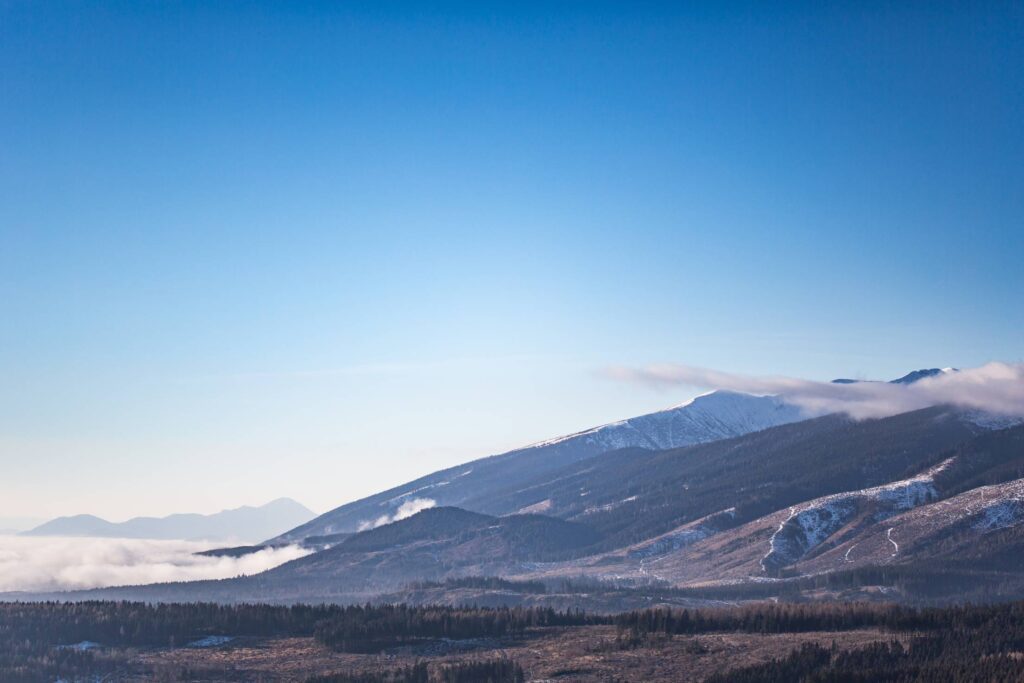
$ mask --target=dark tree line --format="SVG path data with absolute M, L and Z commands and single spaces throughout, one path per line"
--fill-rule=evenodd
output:
M 736 669 L 709 678 L 705 683 L 1014 683 L 1024 680 L 1024 662 L 1017 651 L 999 645 L 987 628 L 953 630 L 937 634 L 912 638 L 907 646 L 898 641 L 874 644 L 849 650 L 840 650 L 834 644 L 830 649 L 815 643 L 805 643 L 785 657 L 762 664 Z
M 102 645 L 103 649 L 131 647 L 180 647 L 210 635 L 274 637 L 312 636 L 327 645 L 348 652 L 375 652 L 391 647 L 441 639 L 518 637 L 533 627 L 580 625 L 590 623 L 608 623 L 608 619 L 572 611 L 560 612 L 550 608 L 457 608 L 444 606 L 412 607 L 404 605 L 356 606 L 321 606 L 221 605 L 209 603 L 153 604 L 100 601 L 76 603 L 0 603 L 0 682 L 15 683 L 77 677 L 107 673 L 115 667 L 112 658 L 72 646 L 88 641 Z
M 688 635 L 717 632 L 744 632 L 769 634 L 820 631 L 844 631 L 869 628 L 876 628 L 896 633 L 981 629 L 1017 626 L 1024 630 L 1024 602 L 977 606 L 967 605 L 938 608 L 916 608 L 891 604 L 869 603 L 840 603 L 758 604 L 745 607 L 705 609 L 653 609 L 632 611 L 614 616 L 614 622 L 620 631 L 639 635 L 650 634 Z
M 607 620 L 579 612 L 560 612 L 550 608 L 458 608 L 445 606 L 417 607 L 402 605 L 385 605 L 381 606 L 348 607 L 331 619 L 320 622 L 313 633 L 320 642 L 342 651 L 368 653 L 425 640 L 512 637 L 522 637 L 527 629 L 536 627 L 585 625 Z

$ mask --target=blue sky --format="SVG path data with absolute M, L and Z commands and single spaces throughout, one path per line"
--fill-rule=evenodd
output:
M 697 392 L 661 392 L 611 381 L 600 373 L 605 366 L 673 362 L 758 374 L 891 377 L 913 368 L 1020 360 L 1024 325 L 1024 10 L 1019 3 L 600 4 L 596 3 L 54 3 L 4 2 L 0 21 L 0 515 L 49 515 L 88 511 L 112 517 L 212 510 L 289 495 L 321 510 L 446 465 L 679 402 Z

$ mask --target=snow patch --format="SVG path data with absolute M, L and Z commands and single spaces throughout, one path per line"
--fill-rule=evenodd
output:
M 552 500 L 549 498 L 522 508 L 518 510 L 515 514 L 537 514 L 542 513 L 548 510 L 552 507 Z
M 886 537 L 889 543 L 891 543 L 893 547 L 893 551 L 891 556 L 894 557 L 898 554 L 899 550 L 899 546 L 897 542 L 892 538 L 892 532 L 894 531 L 894 527 L 889 527 L 886 532 Z
M 232 636 L 211 635 L 192 642 L 188 643 L 187 647 L 192 648 L 208 648 L 221 646 L 233 640 Z
M 75 644 L 65 645 L 58 645 L 56 649 L 61 649 L 78 651 L 82 651 L 82 652 L 100 648 L 102 644 L 92 641 L 84 640 Z
M 666 554 L 680 550 L 710 536 L 712 532 L 703 526 L 669 534 L 658 539 L 644 546 L 629 551 L 628 556 L 632 559 L 638 559 L 642 560 Z
M 983 429 L 995 431 L 1012 427 L 1024 424 L 1024 418 L 1013 416 L 1003 415 L 977 410 L 968 411 L 963 414 L 965 420 Z
M 586 508 L 581 515 L 588 515 L 612 510 L 624 504 L 637 500 L 638 496 L 634 495 L 621 500 L 603 505 Z
M 1016 498 L 1010 498 L 989 505 L 982 509 L 981 519 L 972 528 L 984 531 L 991 531 L 1011 527 L 1024 521 L 1024 500 Z
M 953 461 L 951 457 L 918 476 L 875 487 L 826 496 L 812 501 L 802 508 L 797 506 L 790 508 L 790 516 L 782 522 L 769 541 L 769 550 L 761 561 L 762 569 L 777 568 L 793 563 L 824 542 L 840 529 L 856 515 L 861 504 L 867 501 L 873 501 L 878 505 L 873 518 L 880 521 L 925 504 L 939 497 L 933 479 Z

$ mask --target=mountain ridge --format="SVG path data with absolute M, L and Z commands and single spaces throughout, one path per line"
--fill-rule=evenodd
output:
M 174 540 L 259 540 L 275 530 L 287 529 L 316 516 L 314 512 L 292 499 L 282 497 L 259 506 L 242 506 L 207 515 L 195 513 L 177 513 L 161 517 L 140 516 L 121 522 L 112 522 L 91 514 L 83 514 L 59 517 L 21 533 L 25 536 L 82 536 Z
M 297 542 L 307 537 L 357 531 L 365 524 L 381 517 L 393 515 L 404 502 L 419 499 L 428 499 L 439 505 L 457 506 L 497 483 L 504 485 L 517 481 L 526 481 L 567 464 L 610 451 L 634 448 L 661 450 L 723 439 L 805 419 L 809 416 L 807 412 L 774 396 L 759 396 L 728 391 L 708 392 L 676 407 L 607 424 L 532 444 L 500 454 L 485 457 L 445 469 L 388 490 L 340 506 L 299 527 L 266 542 L 270 544 Z
M 614 586 L 629 588 L 632 604 L 641 605 L 653 595 L 752 596 L 768 597 L 802 585 L 813 586 L 834 580 L 854 599 L 919 600 L 935 593 L 928 584 L 945 569 L 927 565 L 934 557 L 956 569 L 942 579 L 977 596 L 1024 594 L 1024 572 L 1012 560 L 1024 551 L 1024 426 L 991 431 L 950 406 L 937 406 L 895 416 L 861 421 L 834 415 L 776 427 L 727 440 L 660 452 L 608 453 L 566 467 L 573 471 L 548 484 L 578 500 L 581 483 L 601 504 L 596 512 L 580 514 L 581 507 L 552 504 L 551 513 L 499 516 L 440 506 L 343 538 L 327 548 L 256 575 L 223 580 L 102 589 L 48 596 L 66 600 L 115 599 L 171 601 L 189 600 L 353 603 L 406 594 L 415 582 L 456 580 L 476 576 L 498 576 L 513 581 L 580 582 L 579 597 L 559 596 L 598 609 L 625 604 Z M 510 602 L 537 598 L 505 592 L 487 599 Z

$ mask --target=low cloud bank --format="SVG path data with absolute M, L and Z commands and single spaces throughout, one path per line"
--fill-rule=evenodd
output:
M 229 578 L 244 574 L 255 574 L 310 553 L 297 545 L 268 549 L 238 558 L 197 556 L 193 553 L 212 548 L 210 543 L 178 541 L 124 539 L 0 536 L 0 591 L 43 591 L 68 590 L 162 582 Z
M 393 514 L 386 514 L 381 516 L 374 520 L 363 520 L 358 526 L 358 531 L 363 531 L 374 528 L 410 517 L 423 510 L 435 507 L 437 501 L 427 498 L 416 498 L 405 501 Z
M 644 368 L 609 368 L 608 374 L 617 379 L 640 382 L 656 386 L 686 386 L 737 391 L 758 394 L 776 394 L 800 406 L 812 414 L 845 413 L 857 419 L 884 417 L 936 405 L 947 404 L 1007 417 L 1024 418 L 1024 365 L 993 362 L 980 367 L 945 373 L 909 384 L 893 384 L 886 382 L 861 382 L 849 384 L 839 384 L 784 377 L 753 377 L 676 364 L 655 365 Z

